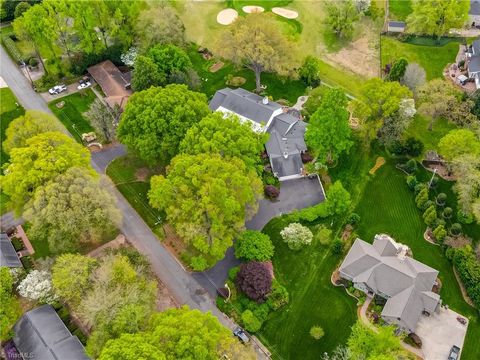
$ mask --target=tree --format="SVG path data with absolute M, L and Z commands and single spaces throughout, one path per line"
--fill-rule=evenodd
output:
M 235 280 L 236 284 L 245 294 L 249 298 L 259 303 L 265 302 L 269 293 L 270 293 L 272 286 L 272 275 L 271 271 L 265 263 L 254 261 L 241 264 Z
M 55 262 L 52 268 L 52 281 L 55 292 L 58 296 L 74 307 L 78 306 L 84 296 L 91 285 L 90 276 L 94 269 L 98 264 L 95 259 L 87 256 L 72 254 L 65 254 L 56 258 Z
M 71 167 L 78 167 L 91 169 L 90 162 L 90 155 L 89 151 L 66 135 L 58 132 L 47 132 L 34 136 L 26 141 L 26 147 L 16 148 L 12 149 L 10 153 L 10 162 L 4 168 L 5 175 L 0 178 L 2 184 L 3 192 L 9 196 L 17 214 L 21 213 L 25 204 L 33 195 L 36 189 L 41 186 L 54 179 L 55 177 L 64 173 Z
M 441 138 L 438 144 L 439 153 L 448 160 L 452 160 L 459 156 L 466 154 L 480 154 L 480 140 L 476 134 L 472 131 L 467 129 L 454 129 L 456 130 L 451 130 L 448 134 Z
M 32 270 L 28 274 L 20 283 L 17 288 L 19 295 L 33 301 L 39 301 L 37 302 L 52 304 L 58 301 L 58 297 L 54 292 L 50 273 L 46 271 Z
M 0 269 L 0 303 L 2 304 L 0 307 L 0 340 L 3 341 L 9 339 L 12 335 L 11 329 L 14 324 L 21 315 L 21 309 L 13 291 L 13 278 L 10 272 L 10 269 L 2 266 Z
M 257 202 L 262 190 L 261 183 L 255 172 L 247 168 L 241 160 L 236 158 L 224 159 L 214 154 L 202 154 L 198 155 L 179 155 L 172 160 L 166 178 L 162 175 L 151 177 L 151 189 L 148 195 L 152 206 L 166 211 L 168 220 L 174 227 L 181 237 L 203 254 L 208 254 L 215 260 L 221 259 L 224 255 L 227 248 L 232 245 L 233 239 L 243 230 L 245 222 L 256 210 Z
M 323 329 L 321 326 L 317 325 L 311 327 L 309 332 L 311 337 L 315 339 L 316 340 L 320 340 L 324 335 L 325 334 Z
M 328 245 L 331 241 L 332 230 L 323 225 L 321 225 L 317 230 L 315 236 L 316 240 L 317 238 L 321 245 Z
M 303 64 L 299 70 L 299 74 L 302 80 L 309 86 L 315 87 L 319 86 L 321 82 L 320 73 L 320 64 L 319 59 L 313 56 L 309 55 L 305 57 Z
M 454 186 L 454 189 L 457 194 L 458 203 L 461 207 L 461 212 L 467 215 L 466 217 L 473 215 L 479 222 L 480 220 L 480 154 L 476 154 L 472 153 L 459 156 L 455 158 L 452 163 L 453 173 L 457 176 L 457 181 Z M 469 219 L 471 223 L 474 219 Z
M 8 153 L 14 148 L 23 147 L 26 145 L 26 141 L 32 137 L 39 134 L 52 131 L 63 132 L 64 128 L 55 117 L 43 112 L 35 110 L 27 110 L 24 115 L 20 116 L 11 122 L 6 130 L 5 139 L 2 145 L 5 152 Z
M 400 81 L 400 80 L 404 75 L 406 71 L 406 69 L 408 65 L 408 61 L 404 58 L 400 58 L 394 62 L 392 67 L 388 75 L 387 76 L 387 80 L 392 81 Z
M 90 170 L 79 168 L 70 168 L 63 174 L 59 175 L 47 184 L 37 188 L 32 198 L 25 206 L 24 217 L 32 224 L 29 233 L 32 238 L 39 240 L 48 241 L 50 250 L 55 253 L 78 250 L 80 243 L 91 242 L 98 242 L 104 237 L 112 234 L 115 229 L 120 226 L 122 217 L 117 205 L 115 197 L 106 189 L 107 182 L 102 183 L 96 178 L 92 176 Z
M 416 204 L 419 209 L 423 209 L 425 205 L 425 204 L 428 200 L 428 189 L 425 187 L 423 187 L 418 193 L 415 198 L 415 200 Z
M 244 326 L 247 331 L 254 332 L 256 332 L 261 329 L 262 323 L 254 314 L 251 310 L 247 309 L 241 314 L 241 318 Z
M 135 27 L 135 31 L 139 47 L 145 50 L 156 44 L 168 44 L 183 45 L 185 41 L 185 29 L 183 24 L 174 8 L 162 2 L 163 3 L 152 3 L 150 7 L 140 12 L 138 20 Z
M 266 13 L 253 13 L 244 17 L 240 17 L 230 26 L 223 32 L 216 46 L 219 55 L 231 61 L 238 66 L 245 66 L 254 72 L 256 84 L 256 93 L 261 92 L 261 76 L 262 72 L 275 72 L 281 75 L 288 75 L 293 67 L 294 61 L 293 50 L 292 45 L 288 42 L 271 15 Z
M 416 63 L 409 63 L 406 68 L 404 73 L 400 80 L 401 84 L 409 88 L 412 92 L 416 92 L 416 90 L 426 82 L 426 73 L 424 69 L 420 65 Z
M 24 12 L 28 10 L 31 6 L 28 2 L 22 1 L 18 3 L 15 8 L 14 15 L 15 18 L 19 18 Z
M 304 110 L 306 110 L 308 114 L 313 115 L 320 106 L 322 99 L 327 91 L 330 89 L 325 86 L 319 86 L 315 88 L 308 92 L 308 99 L 306 103 L 304 105 Z
M 184 85 L 168 85 L 164 88 L 153 88 L 135 93 L 130 98 L 122 115 L 117 131 L 118 138 L 132 150 L 137 152 L 141 158 L 151 163 L 158 161 L 166 163 L 177 154 L 180 142 L 184 137 L 189 128 L 210 113 L 205 95 L 191 91 Z
M 281 237 L 287 244 L 290 249 L 294 250 L 298 250 L 304 245 L 310 245 L 313 238 L 313 235 L 310 229 L 298 223 L 291 223 L 286 227 L 282 230 L 280 232 Z
M 404 132 L 409 126 L 416 112 L 414 100 L 412 99 L 404 99 L 400 102 L 400 106 L 397 112 L 384 119 L 382 124 L 377 133 L 377 136 L 380 142 L 381 143 L 388 147 L 392 146 L 395 142 L 399 142 L 403 136 Z
M 330 186 L 327 192 L 327 199 L 326 203 L 330 214 L 340 215 L 346 213 L 349 209 L 351 205 L 351 199 L 350 195 L 343 186 L 341 182 L 338 180 Z
M 329 28 L 339 37 L 344 37 L 348 38 L 352 36 L 354 28 L 355 23 L 359 18 L 358 12 L 354 3 L 352 0 L 343 0 L 341 1 L 330 1 L 326 3 L 326 23 Z
M 151 58 L 146 56 L 138 55 L 135 61 L 135 65 L 134 69 L 132 73 L 132 81 L 131 85 L 133 90 L 138 92 L 144 90 L 148 89 L 153 86 L 160 86 L 165 84 L 166 80 L 165 74 L 161 73 L 160 72 L 157 66 Z
M 113 125 L 115 118 L 112 112 L 100 99 L 96 99 L 90 106 L 89 110 L 85 114 L 94 128 L 102 137 L 107 143 L 111 143 L 114 139 L 115 135 L 115 130 Z
M 183 73 L 189 68 L 193 67 L 190 59 L 184 50 L 174 45 L 170 44 L 163 45 L 159 44 L 160 45 L 156 45 L 148 50 L 147 56 L 150 57 L 157 66 L 159 73 L 164 75 L 168 79 L 174 74 L 178 72 Z
M 428 225 L 426 226 L 430 226 L 436 221 L 437 217 L 437 213 L 436 210 L 435 205 L 430 205 L 425 211 L 423 215 L 424 222 Z
M 412 3 L 412 13 L 408 16 L 406 20 L 409 32 L 419 35 L 425 35 L 434 36 L 438 39 L 442 36 L 448 33 L 451 28 L 461 28 L 466 22 L 468 18 L 469 5 L 469 1 L 447 0 L 425 1 L 417 0 Z
M 236 157 L 242 160 L 246 164 L 248 168 L 255 169 L 260 173 L 263 169 L 260 156 L 268 139 L 268 134 L 264 133 L 261 134 L 254 131 L 248 122 L 241 122 L 237 116 L 233 115 L 225 117 L 219 111 L 205 116 L 198 124 L 194 124 L 186 133 L 184 138 L 180 144 L 180 153 L 195 155 L 204 153 L 211 154 L 218 154 L 224 157 Z
M 158 345 L 154 343 L 152 334 L 139 333 L 135 334 L 128 334 L 123 334 L 118 338 L 109 340 L 103 348 L 97 360 L 137 360 L 140 358 L 152 360 L 167 360 L 166 356 Z
M 326 91 L 320 103 L 319 107 L 311 117 L 307 129 L 305 136 L 306 143 L 315 153 L 318 157 L 318 160 L 323 163 L 325 162 L 332 163 L 336 161 L 343 152 L 347 152 L 354 143 L 350 140 L 351 134 L 351 130 L 349 124 L 349 113 L 346 108 L 347 104 L 347 98 L 342 90 L 333 88 Z
M 237 239 L 235 243 L 235 257 L 244 259 L 247 261 L 266 261 L 270 260 L 273 256 L 274 252 L 274 246 L 271 241 L 269 236 L 258 231 L 252 230 L 245 230 Z
M 447 236 L 447 232 L 444 226 L 445 225 L 439 225 L 433 230 L 433 234 L 435 238 L 438 242 L 442 242 L 445 238 Z

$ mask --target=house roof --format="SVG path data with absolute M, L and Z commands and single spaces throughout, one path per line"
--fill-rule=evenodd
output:
M 72 336 L 70 332 L 55 311 L 51 305 L 44 305 L 27 312 L 21 317 L 13 327 L 14 335 L 13 340 L 17 349 L 20 353 L 32 355 L 29 359 L 47 360 L 61 360 L 65 359 L 74 360 L 82 360 L 89 359 L 85 353 L 84 347 L 76 336 Z
M 263 102 L 264 98 L 258 95 L 241 88 L 236 89 L 224 88 L 224 89 L 217 91 L 209 104 L 209 106 L 212 111 L 216 111 L 221 107 L 229 111 L 260 124 L 262 123 L 266 124 L 276 110 L 281 109 L 281 105 L 277 103 L 270 101 L 266 103 Z
M 6 233 L 0 233 L 0 266 L 5 267 L 14 268 L 19 267 L 23 267 L 23 266 L 13 245 L 8 237 Z
M 129 89 L 131 74 L 129 73 L 123 73 L 109 60 L 107 60 L 88 68 L 88 71 L 94 79 L 100 86 L 105 94 L 107 103 L 111 106 L 117 104 L 123 108 L 128 98 L 133 92 Z
M 396 242 L 386 234 L 376 235 L 372 245 L 360 239 L 356 239 L 340 267 L 340 272 L 351 277 L 354 282 L 365 283 L 376 293 L 388 298 L 382 313 L 383 316 L 396 318 L 401 320 L 413 331 L 423 310 L 433 312 L 440 300 L 440 296 L 431 291 L 438 275 L 438 271 L 410 257 L 404 255 L 405 248 Z
M 480 72 L 480 54 L 476 56 L 472 56 L 469 60 L 468 65 L 468 69 L 470 73 Z
M 480 1 L 478 0 L 470 0 L 470 4 L 469 15 L 480 15 Z

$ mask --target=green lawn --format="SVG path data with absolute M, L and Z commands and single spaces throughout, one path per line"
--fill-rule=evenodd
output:
M 17 104 L 17 100 L 14 95 L 12 91 L 8 88 L 1 88 L 0 91 L 0 167 L 4 165 L 9 160 L 9 156 L 3 151 L 2 145 L 5 138 L 5 132 L 9 125 L 11 121 L 24 114 L 24 108 Z M 1 191 L 0 193 L 0 214 L 3 214 L 9 211 L 10 209 L 8 205 L 9 197 Z
M 96 98 L 96 96 L 90 88 L 82 92 L 75 93 L 53 101 L 49 103 L 49 107 L 78 142 L 82 143 L 81 134 L 95 131 L 83 114 L 88 110 L 90 105 Z M 66 104 L 61 108 L 57 108 L 56 104 L 63 101 Z
M 396 20 L 405 20 L 407 17 L 412 11 L 412 2 L 409 0 L 389 0 L 389 2 L 390 18 Z
M 449 41 L 440 46 L 428 45 L 422 45 L 398 41 L 394 37 L 381 36 L 381 57 L 382 67 L 402 57 L 406 58 L 409 62 L 413 62 L 417 63 L 425 69 L 428 80 L 442 77 L 443 70 L 448 63 L 454 62 L 459 49 L 460 41 L 455 39 L 449 39 Z
M 356 209 L 361 218 L 358 234 L 365 241 L 372 242 L 375 234 L 380 233 L 388 233 L 400 242 L 406 244 L 412 249 L 414 258 L 431 266 L 439 271 L 439 276 L 443 284 L 441 295 L 444 303 L 470 319 L 470 323 L 466 341 L 462 354 L 462 359 L 480 359 L 480 347 L 476 346 L 480 334 L 480 321 L 476 311 L 463 301 L 461 292 L 452 270 L 452 265 L 446 258 L 440 247 L 428 243 L 422 238 L 426 227 L 421 217 L 420 211 L 416 208 L 413 195 L 406 185 L 404 174 L 395 168 L 391 160 L 377 171 L 376 175 L 368 183 L 363 197 Z
M 286 218 L 275 218 L 264 229 L 265 233 L 269 234 L 275 246 L 275 254 L 273 260 L 276 278 L 288 289 L 290 300 L 289 304 L 277 312 L 271 314 L 258 336 L 272 353 L 274 359 L 298 359 L 301 352 L 301 359 L 318 359 L 323 352 L 331 352 L 336 346 L 345 342 L 349 335 L 351 325 L 356 321 L 356 300 L 346 294 L 345 289 L 332 286 L 330 279 L 332 272 L 341 260 L 342 256 L 338 255 L 333 255 L 327 247 L 315 242 L 299 251 L 291 251 L 282 240 L 279 233 L 289 222 Z M 315 325 L 319 325 L 325 330 L 325 336 L 319 341 L 313 340 L 309 334 L 309 329 Z

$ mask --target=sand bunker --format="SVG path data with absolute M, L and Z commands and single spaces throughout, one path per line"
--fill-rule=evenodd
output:
M 272 7 L 272 12 L 278 15 L 288 19 L 296 19 L 298 16 L 298 12 L 291 10 L 279 7 L 274 7 L 273 9 Z
M 246 13 L 259 13 L 264 12 L 264 8 L 259 6 L 245 6 L 241 9 Z
M 232 9 L 227 9 L 220 11 L 217 16 L 217 22 L 222 25 L 229 25 L 232 23 L 236 20 L 238 16 L 238 12 L 236 10 Z

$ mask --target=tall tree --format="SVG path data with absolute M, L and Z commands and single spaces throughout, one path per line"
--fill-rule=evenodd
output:
M 36 189 L 33 197 L 25 206 L 24 217 L 32 224 L 28 234 L 34 239 L 40 239 L 48 242 L 51 251 L 58 253 L 77 250 L 81 242 L 97 242 L 107 235 L 111 235 L 114 229 L 121 225 L 121 214 L 117 207 L 114 196 L 105 188 L 106 182 L 102 186 L 98 180 L 92 176 L 90 169 L 70 168 L 65 173 L 58 176 L 47 184 Z
M 27 110 L 24 115 L 17 118 L 10 123 L 6 131 L 6 135 L 3 144 L 4 152 L 9 153 L 14 148 L 23 147 L 26 145 L 26 141 L 32 137 L 42 133 L 53 131 L 62 132 L 65 130 L 61 123 L 52 115 L 36 110 Z
M 413 11 L 407 18 L 408 31 L 413 33 L 433 36 L 439 38 L 443 35 L 446 35 L 451 28 L 462 28 L 468 19 L 468 13 L 470 5 L 470 1 L 462 0 L 414 0 L 412 7 Z
M 100 133 L 104 140 L 108 143 L 112 142 L 115 137 L 115 129 L 113 124 L 115 119 L 115 115 L 100 99 L 96 99 L 90 106 L 89 110 L 84 114 L 89 119 L 91 124 L 98 133 Z
M 184 85 L 169 85 L 164 88 L 153 88 L 133 94 L 130 98 L 125 110 L 122 115 L 117 131 L 118 138 L 131 149 L 135 151 L 145 160 L 151 163 L 158 161 L 166 163 L 178 153 L 179 144 L 189 128 L 210 113 L 205 95 L 191 91 Z
M 160 86 L 166 84 L 166 75 L 160 72 L 157 65 L 151 58 L 147 56 L 139 55 L 136 59 L 134 68 L 132 74 L 132 89 L 137 92 L 148 89 L 153 86 Z
M 339 37 L 349 37 L 353 34 L 354 26 L 355 22 L 359 19 L 359 13 L 353 1 L 351 0 L 340 0 L 338 1 L 329 1 L 325 3 L 326 9 L 326 23 L 329 28 Z
M 26 202 L 32 197 L 36 189 L 54 179 L 65 172 L 72 167 L 79 167 L 93 170 L 90 164 L 90 155 L 89 151 L 66 135 L 58 132 L 47 132 L 35 136 L 27 140 L 25 147 L 15 148 L 10 152 L 10 162 L 4 166 L 4 176 L 0 177 L 1 182 L 4 193 L 10 196 L 13 205 L 17 214 L 20 215 Z
M 11 338 L 12 334 L 11 328 L 20 316 L 21 312 L 20 304 L 17 300 L 13 291 L 13 279 L 9 268 L 1 266 L 0 269 L 0 304 L 1 302 L 0 311 L 0 340 L 3 341 Z
M 460 155 L 469 154 L 480 155 L 480 140 L 478 136 L 473 131 L 465 129 L 457 129 L 455 130 L 451 130 L 448 134 L 441 138 L 438 144 L 439 153 L 448 160 L 452 160 Z
M 268 138 L 268 134 L 262 134 L 256 133 L 248 123 L 242 123 L 237 116 L 229 116 L 225 118 L 223 114 L 216 112 L 205 117 L 199 123 L 192 126 L 187 132 L 180 145 L 180 152 L 187 154 L 195 155 L 205 153 L 211 154 L 215 153 L 225 157 L 236 157 L 242 160 L 250 168 L 261 171 L 262 167 L 260 155 Z
M 240 17 L 226 30 L 222 34 L 216 46 L 219 55 L 234 62 L 237 66 L 244 66 L 250 69 L 255 73 L 256 87 L 257 92 L 261 92 L 261 73 L 265 71 L 270 72 L 275 72 L 281 75 L 288 75 L 294 66 L 293 48 L 280 31 L 278 25 L 270 15 L 265 13 L 253 13 L 244 17 Z
M 453 159 L 452 165 L 453 171 L 457 178 L 457 181 L 454 186 L 454 189 L 457 194 L 458 201 L 464 214 L 473 214 L 478 223 L 480 220 L 480 154 L 470 153 L 468 154 L 461 155 Z
M 46 23 L 51 31 L 51 32 L 55 34 L 55 39 L 51 39 L 51 41 L 56 41 L 59 46 L 68 57 L 70 61 L 72 57 L 73 44 L 72 39 L 73 34 L 71 26 L 71 20 L 70 1 L 62 0 L 44 0 L 41 5 L 44 7 L 47 14 L 48 21 Z
M 154 47 L 150 48 L 147 54 L 153 61 L 157 66 L 158 72 L 166 78 L 168 79 L 172 77 L 175 73 L 185 73 L 188 68 L 191 68 L 192 64 L 186 52 L 180 48 L 176 46 L 171 44 L 165 45 L 155 45 Z
M 349 119 L 350 115 L 346 108 L 347 106 L 347 99 L 345 93 L 339 89 L 328 89 L 322 98 L 319 107 L 311 117 L 309 123 L 305 137 L 307 144 L 316 154 L 320 162 L 324 163 L 326 162 L 331 163 L 337 160 L 341 153 L 347 152 L 354 143 L 350 140 L 351 134 L 351 130 L 349 124 Z
M 199 155 L 179 155 L 173 159 L 166 177 L 162 175 L 152 177 L 149 195 L 150 203 L 155 207 L 166 211 L 168 220 L 187 243 L 191 244 L 203 254 L 208 255 L 215 261 L 220 260 L 231 245 L 234 237 L 244 228 L 245 220 L 252 216 L 257 208 L 257 201 L 261 193 L 261 183 L 254 171 L 248 169 L 242 161 L 236 158 L 224 159 L 215 154 L 203 154 Z

